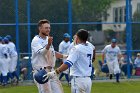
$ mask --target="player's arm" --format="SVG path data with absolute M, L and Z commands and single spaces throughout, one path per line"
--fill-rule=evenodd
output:
M 102 64 L 104 64 L 104 59 L 105 55 L 106 54 L 102 53 Z
M 63 58 L 64 59 L 68 57 L 68 55 L 65 55 L 58 52 L 55 52 L 56 59 L 57 58 Z
M 31 45 L 32 49 L 35 53 L 39 53 L 42 54 L 46 53 L 49 49 L 53 41 L 53 39 L 54 38 L 50 37 L 48 39 L 48 44 L 46 46 L 42 47 L 43 46 L 39 43 L 37 43 L 39 42 L 34 40 Z
M 65 62 L 59 67 L 54 71 L 50 72 L 48 72 L 45 76 L 44 74 L 45 79 L 54 77 L 54 75 L 61 73 L 63 71 L 64 71 L 72 66 L 76 61 L 79 57 L 78 58 L 78 54 L 77 51 L 73 51 L 72 54 L 69 55 L 66 62 Z
M 120 60 L 122 56 L 120 48 L 119 49 L 118 58 L 118 62 Z
M 92 62 L 96 61 L 95 60 L 96 52 L 95 48 L 93 51 L 93 55 Z

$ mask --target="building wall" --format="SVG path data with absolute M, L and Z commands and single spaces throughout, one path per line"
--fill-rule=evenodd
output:
M 116 0 L 116 1 L 112 3 L 110 8 L 109 8 L 107 12 L 109 15 L 110 16 L 108 16 L 106 21 L 103 22 L 115 22 L 114 19 L 115 14 L 114 13 L 114 8 L 120 8 L 125 8 L 126 5 L 126 0 Z M 126 27 L 125 22 L 126 21 L 122 22 L 122 24 L 103 24 L 102 26 L 102 30 L 113 29 L 111 30 L 118 31 L 124 31 L 125 27 Z M 132 16 L 137 9 L 137 4 L 140 3 L 140 0 L 132 0 L 131 5 L 132 3 Z M 124 17 L 126 13 L 125 14 L 125 9 L 123 11 L 124 16 L 123 14 Z M 123 19 L 125 20 L 125 17 Z

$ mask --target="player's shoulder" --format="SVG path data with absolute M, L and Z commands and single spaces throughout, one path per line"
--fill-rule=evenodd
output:
M 87 41 L 86 42 L 87 44 L 94 49 L 95 49 L 95 47 L 91 42 Z
M 59 45 L 63 45 L 65 42 L 63 41 L 65 40 L 61 41 Z
M 105 48 L 111 48 L 111 44 L 107 45 L 106 44 Z
M 9 42 L 10 47 L 11 46 L 15 46 L 16 45 L 12 42 Z
M 32 42 L 36 42 L 40 41 L 40 39 L 39 35 L 36 35 L 32 40 Z

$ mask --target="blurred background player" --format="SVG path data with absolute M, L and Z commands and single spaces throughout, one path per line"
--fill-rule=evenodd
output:
M 0 35 L 0 85 L 1 85 L 3 81 L 2 78 L 1 68 L 2 64 L 1 66 L 2 58 L 1 60 L 2 56 L 2 51 L 1 53 L 2 49 L 1 51 L 3 45 L 2 44 L 2 37 Z
M 47 72 L 54 71 L 55 64 L 56 60 L 56 58 L 65 58 L 68 56 L 64 55 L 63 55 L 55 51 L 52 44 L 53 40 L 53 37 L 49 36 L 50 32 L 50 22 L 48 20 L 44 19 L 38 22 L 38 26 L 39 34 L 34 37 L 31 43 L 32 55 L 32 59 L 31 61 L 34 72 L 33 75 L 33 79 L 35 74 L 38 70 L 43 69 L 45 69 Z M 35 83 L 38 88 L 39 93 L 64 93 L 63 90 L 61 83 L 56 74 L 52 79 L 49 79 L 49 81 L 43 84 L 39 84 L 34 78 Z
M 17 63 L 18 57 L 15 44 L 12 42 L 12 38 L 11 35 L 7 35 L 6 38 L 8 38 L 9 41 L 8 46 L 10 50 L 9 51 L 10 57 L 10 61 L 9 66 L 10 64 L 9 68 L 9 72 L 8 75 L 11 79 L 12 83 L 14 82 L 14 77 L 16 77 L 16 84 L 18 84 L 19 78 L 17 73 L 16 70 Z
M 82 29 L 81 29 L 75 34 L 77 35 L 76 40 L 76 44 L 78 45 L 76 45 L 72 48 L 66 61 L 59 67 L 54 71 L 50 72 L 48 72 L 48 74 L 43 77 L 45 77 L 49 78 L 47 77 L 53 78 L 54 76 L 54 75 L 58 74 L 67 69 L 70 68 L 70 76 L 72 76 L 71 85 L 71 93 L 91 93 L 91 89 L 92 83 L 90 76 L 91 76 L 92 66 L 92 61 L 94 48 L 92 44 L 90 43 L 86 43 L 86 42 L 88 38 L 88 32 L 86 30 Z
M 63 54 L 68 55 L 68 51 L 70 44 L 70 35 L 67 33 L 66 32 L 63 36 L 63 40 L 59 45 L 59 52 Z M 62 77 L 65 76 L 66 79 L 69 85 L 70 81 L 69 83 L 69 69 L 68 69 L 64 71 L 60 74 L 59 79 L 60 81 Z M 60 60 L 62 59 L 59 60 L 62 62 L 62 65 L 64 61 L 65 63 L 66 59 L 64 59 Z
M 120 49 L 117 45 L 117 40 L 116 39 L 112 39 L 111 42 L 111 44 L 105 46 L 105 47 L 102 52 L 102 62 L 104 63 L 105 58 L 109 69 L 110 78 L 111 80 L 114 73 L 116 76 L 116 82 L 119 82 L 120 71 L 119 64 L 118 60 L 121 58 L 121 53 Z
M 2 81 L 3 79 L 2 84 L 3 86 L 7 85 L 7 75 L 9 71 L 9 61 L 10 63 L 9 49 L 8 45 L 9 41 L 8 38 L 4 38 L 2 41 L 3 45 L 0 46 L 0 52 L 1 62 L 0 61 L 1 65 Z
M 137 56 L 134 62 L 135 71 L 135 75 L 138 76 L 140 76 L 140 53 L 137 53 Z
M 128 64 L 127 59 L 127 53 L 125 53 L 127 52 L 123 53 L 121 58 L 120 61 L 121 69 L 126 77 L 127 73 L 127 62 Z M 129 57 L 130 65 L 130 75 L 132 75 L 133 65 L 132 61 Z

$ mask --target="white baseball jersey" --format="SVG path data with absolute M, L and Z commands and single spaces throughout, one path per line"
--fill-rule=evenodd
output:
M 7 76 L 7 74 L 9 71 L 8 72 L 9 68 L 9 64 L 10 60 L 9 51 L 8 44 L 2 44 L 4 45 L 0 44 L 0 55 L 1 59 L 0 57 L 1 61 L 0 64 L 1 62 L 1 71 L 3 76 Z M 5 55 L 6 55 L 6 56 L 5 57 Z
M 63 54 L 68 54 L 68 49 L 70 45 L 70 40 L 69 42 L 65 42 L 64 39 L 59 45 L 59 52 Z
M 111 44 L 109 45 L 108 45 L 104 48 L 102 52 L 105 54 L 105 59 L 106 59 L 109 70 L 109 73 L 111 74 L 115 73 L 114 74 L 120 73 L 120 70 L 118 60 L 118 55 L 121 54 L 120 48 L 117 46 L 113 48 L 112 48 Z
M 70 51 L 74 46 L 74 42 L 72 42 L 69 47 L 68 49 L 68 53 L 69 55 Z
M 13 42 L 9 42 L 8 45 L 8 46 L 10 49 L 10 57 L 18 56 L 17 55 L 17 53 L 15 44 Z
M 56 57 L 55 56 L 55 52 L 53 46 L 50 46 L 49 50 L 46 49 L 46 45 L 48 44 L 48 38 L 46 35 L 46 39 L 41 38 L 38 34 L 37 36 L 34 37 L 31 43 L 32 55 L 32 59 L 31 57 L 32 61 L 31 61 L 33 69 L 39 69 L 40 68 L 49 66 L 54 67 L 55 65 Z
M 70 71 L 70 76 L 89 76 L 91 75 L 92 67 L 92 63 L 93 51 L 95 47 L 90 43 L 89 42 L 85 44 L 79 44 L 73 47 L 71 50 L 66 62 L 65 63 L 66 65 L 67 63 L 70 68 L 71 66 Z
M 45 67 L 49 66 L 54 67 L 55 66 L 56 56 L 55 58 L 55 53 L 54 49 L 52 45 L 50 47 L 48 51 L 46 48 L 47 43 L 48 45 L 48 38 L 46 35 L 46 39 L 41 38 L 38 34 L 37 36 L 34 37 L 31 43 L 32 55 L 32 61 L 31 61 L 33 69 L 34 69 L 34 71 L 33 76 L 37 70 L 43 67 Z M 57 75 L 52 79 L 50 79 L 47 83 L 43 84 L 40 84 L 35 81 L 36 84 L 38 88 L 39 92 L 40 93 L 63 93 L 63 89 L 61 83 L 58 78 Z M 55 69 L 51 68 L 53 69 L 51 71 Z M 46 70 L 47 72 L 47 69 Z
M 106 61 L 109 62 L 115 62 L 113 61 L 117 62 L 116 61 L 118 62 L 118 55 L 121 54 L 120 48 L 117 46 L 113 48 L 112 49 L 111 45 L 112 44 L 108 45 L 104 48 L 102 52 L 105 54 Z
M 140 67 L 140 58 L 137 57 L 134 62 L 134 64 L 137 66 L 135 67 Z
M 11 60 L 9 63 L 9 72 L 14 72 L 16 69 L 18 57 L 15 44 L 13 42 L 9 42 L 8 45 L 9 49 L 9 53 Z

